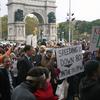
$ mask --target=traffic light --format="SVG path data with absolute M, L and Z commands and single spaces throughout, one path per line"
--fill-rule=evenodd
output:
M 74 21 L 76 19 L 74 18 L 73 17 L 71 21 Z

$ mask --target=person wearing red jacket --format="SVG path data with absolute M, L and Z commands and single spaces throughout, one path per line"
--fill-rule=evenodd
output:
M 46 76 L 45 84 L 44 87 L 43 87 L 39 89 L 34 93 L 33 93 L 35 96 L 37 100 L 58 100 L 58 97 L 53 94 L 53 90 L 52 86 L 50 82 L 51 76 L 51 74 L 47 68 L 43 68 L 45 76 Z

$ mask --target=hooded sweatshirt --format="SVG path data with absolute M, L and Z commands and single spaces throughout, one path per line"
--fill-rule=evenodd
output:
M 80 87 L 80 100 L 100 100 L 100 81 L 99 80 L 89 79 L 85 78 L 81 80 Z

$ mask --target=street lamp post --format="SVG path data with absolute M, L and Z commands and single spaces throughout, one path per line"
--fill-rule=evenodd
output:
M 40 33 L 41 37 L 41 41 L 43 41 L 43 37 L 42 39 L 43 34 L 43 30 L 42 29 Z
M 75 13 L 71 13 L 71 0 L 69 0 L 69 12 L 67 16 L 68 16 L 69 28 L 68 33 L 69 31 L 69 46 L 71 44 L 71 40 L 73 40 L 73 36 L 72 35 L 73 35 L 71 28 L 72 28 L 72 21 L 74 21 L 76 19 L 72 17 L 74 14 Z M 72 36 L 72 38 L 70 37 Z
M 70 24 L 71 20 L 71 0 L 69 0 L 69 44 L 70 46 L 71 38 L 71 31 L 70 26 L 71 22 Z
M 64 40 L 64 32 L 62 30 L 62 40 Z

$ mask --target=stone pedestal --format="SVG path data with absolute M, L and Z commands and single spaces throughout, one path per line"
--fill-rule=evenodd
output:
M 49 36 L 50 34 L 49 39 L 50 40 L 57 40 L 57 28 L 55 23 L 51 23 L 50 25 L 49 23 L 49 29 L 48 27 L 49 31 Z
M 8 40 L 21 41 L 25 41 L 25 36 L 26 38 L 25 33 L 25 23 L 21 22 L 15 22 L 17 23 L 12 23 L 8 24 Z

